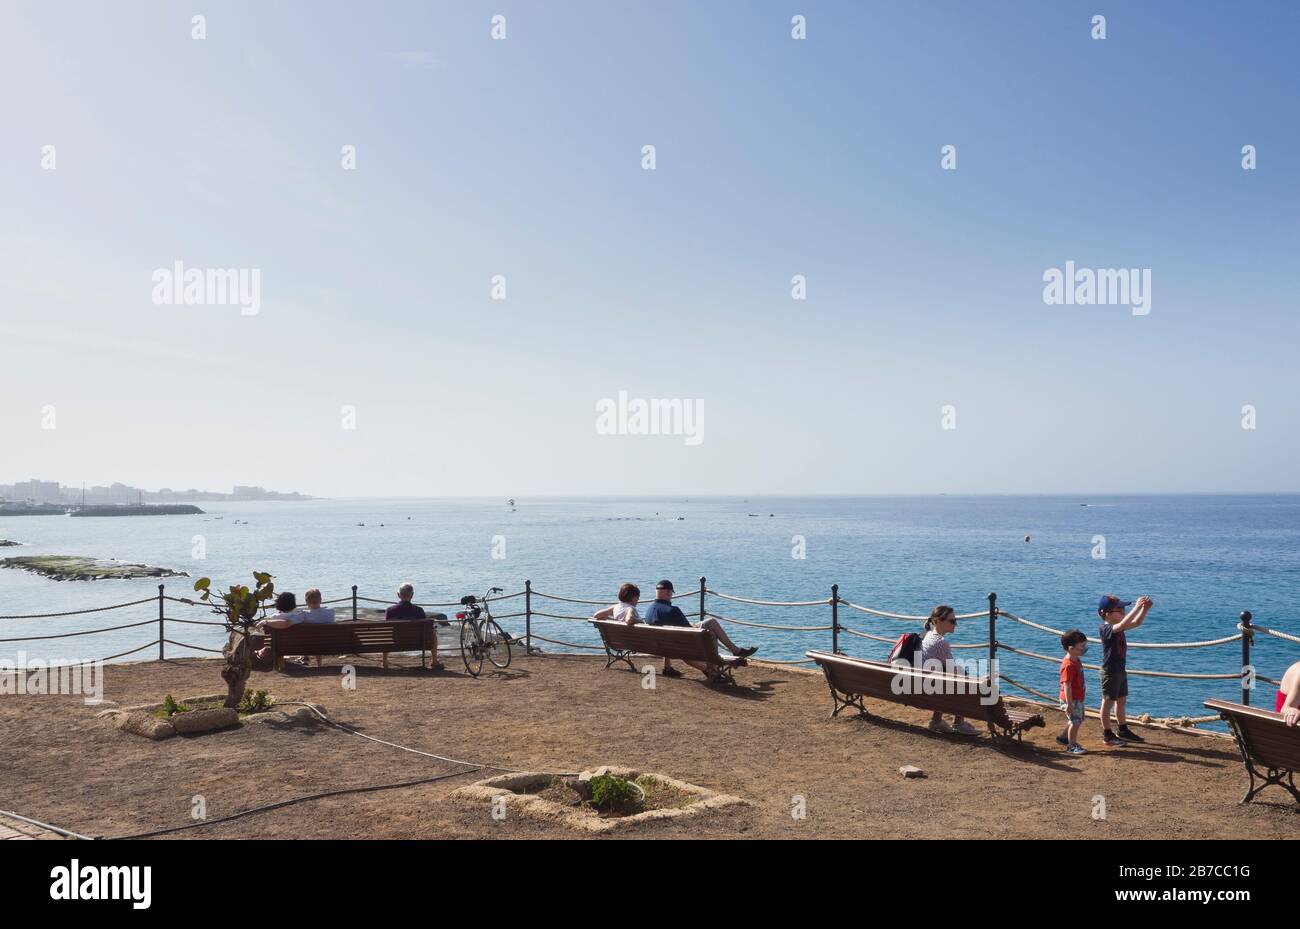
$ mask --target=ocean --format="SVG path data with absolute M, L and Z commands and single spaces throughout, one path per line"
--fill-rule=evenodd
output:
M 1156 606 L 1131 643 L 1197 641 L 1233 635 L 1241 610 L 1251 610 L 1255 623 L 1300 633 L 1293 597 L 1300 583 L 1300 495 L 1161 495 L 1157 496 L 936 496 L 527 499 L 366 500 L 204 503 L 205 515 L 113 518 L 0 517 L 0 537 L 28 543 L 0 555 L 63 554 L 112 558 L 188 571 L 193 577 L 165 579 L 167 595 L 189 596 L 194 578 L 210 575 L 215 586 L 250 582 L 252 570 L 269 571 L 281 590 L 321 588 L 327 600 L 352 595 L 388 600 L 403 580 L 416 584 L 416 602 L 451 602 L 496 585 L 513 594 L 530 578 L 536 592 L 612 602 L 621 581 L 637 582 L 648 601 L 658 578 L 673 579 L 689 616 L 698 610 L 699 577 L 706 576 L 709 589 L 750 599 L 797 601 L 827 599 L 834 583 L 845 600 L 889 612 L 920 615 L 945 602 L 961 613 L 985 610 L 990 591 L 1003 609 L 1057 630 L 1076 627 L 1096 636 L 1096 601 L 1104 593 L 1153 596 Z M 17 570 L 0 570 L 0 615 L 72 611 L 156 596 L 158 579 L 58 582 Z M 1240 681 L 1130 678 L 1130 711 L 1158 715 L 1202 715 L 1205 697 L 1240 698 Z M 68 639 L 0 642 L 0 657 L 99 659 L 156 639 L 155 624 Z M 1053 664 L 1002 652 L 1001 672 L 1054 696 L 1061 649 L 1054 636 L 1000 618 L 998 641 L 1053 658 Z M 1178 650 L 1130 648 L 1129 668 L 1200 674 L 1239 674 L 1242 646 L 1233 644 Z M 50 619 L 0 619 L 0 640 L 48 635 L 157 619 L 156 602 L 119 610 Z M 735 641 L 760 645 L 759 657 L 794 660 L 810 649 L 830 650 L 831 634 L 731 626 Z M 829 625 L 830 606 L 780 608 L 748 605 L 708 597 L 709 611 L 754 622 L 801 626 Z M 1276 678 L 1300 655 L 1300 646 L 1260 635 L 1251 656 L 1260 675 Z M 840 606 L 840 625 L 890 639 L 920 624 L 876 617 Z M 582 622 L 536 617 L 532 629 L 547 638 L 589 645 L 599 640 Z M 220 629 L 170 623 L 168 639 L 219 649 Z M 956 645 L 987 641 L 987 619 L 964 619 L 950 640 Z M 889 645 L 841 634 L 841 652 L 883 658 Z M 533 610 L 584 617 L 596 607 L 535 598 Z M 168 603 L 169 617 L 211 619 L 200 609 Z M 1099 690 L 1096 672 L 1088 672 L 1089 705 L 1096 706 Z M 1272 705 L 1273 687 L 1262 683 L 1254 703 Z M 497 613 L 522 611 L 522 598 L 497 604 Z M 202 653 L 168 644 L 167 657 Z M 507 630 L 523 631 L 522 618 L 502 621 Z M 155 646 L 121 660 L 157 657 Z M 985 658 L 985 651 L 958 650 L 958 657 Z M 1084 662 L 1099 661 L 1101 648 L 1093 644 Z

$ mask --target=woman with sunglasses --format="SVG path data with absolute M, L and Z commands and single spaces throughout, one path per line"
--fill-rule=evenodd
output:
M 921 645 L 921 666 L 927 670 L 933 668 L 948 673 L 955 673 L 955 659 L 945 636 L 956 630 L 957 622 L 954 609 L 948 605 L 939 605 L 934 608 L 925 622 L 925 632 Z M 968 736 L 978 736 L 978 730 L 958 715 L 951 725 L 944 720 L 942 714 L 935 711 L 929 725 L 930 730 L 945 733 L 952 733 Z

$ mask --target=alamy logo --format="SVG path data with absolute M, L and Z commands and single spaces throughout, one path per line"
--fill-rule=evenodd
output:
M 102 704 L 104 691 L 103 662 L 99 660 L 55 659 L 29 659 L 26 651 L 18 651 L 16 661 L 0 657 L 0 695 L 48 695 L 83 696 L 85 705 Z
M 149 909 L 151 902 L 151 866 L 106 866 L 80 865 L 79 860 L 74 858 L 67 867 L 59 866 L 52 869 L 49 876 L 53 879 L 50 889 L 50 898 L 56 900 L 130 900 L 134 909 Z
M 890 684 L 892 692 L 897 695 L 979 695 L 981 705 L 992 705 L 997 703 L 1000 697 L 997 684 L 998 668 L 996 660 L 976 659 L 947 662 L 930 658 L 917 665 L 898 660 L 893 663 L 898 672 L 892 676 Z
M 1151 269 L 1124 268 L 1114 269 L 1102 269 L 1076 268 L 1073 260 L 1067 260 L 1064 270 L 1050 267 L 1043 274 L 1042 279 L 1046 285 L 1043 291 L 1043 302 L 1049 305 L 1131 305 L 1133 315 L 1148 315 L 1151 308 Z
M 151 274 L 153 283 L 152 300 L 156 305 L 235 305 L 240 307 L 242 316 L 254 316 L 260 312 L 260 269 L 185 268 L 178 259 L 171 268 L 158 268 Z
M 703 399 L 651 399 L 629 398 L 626 391 L 619 391 L 617 399 L 603 398 L 596 403 L 596 430 L 599 435 L 682 435 L 687 446 L 699 446 L 703 440 Z

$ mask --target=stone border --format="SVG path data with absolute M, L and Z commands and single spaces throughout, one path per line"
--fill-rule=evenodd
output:
M 604 819 L 592 814 L 542 798 L 534 794 L 525 794 L 518 791 L 548 786 L 556 780 L 556 775 L 533 772 L 506 774 L 486 779 L 454 791 L 450 796 L 461 800 L 491 804 L 499 797 L 503 797 L 507 809 L 513 809 L 530 818 L 557 823 L 566 827 L 590 833 L 601 833 L 632 827 L 648 821 L 698 816 L 710 811 L 750 803 L 739 797 L 722 794 L 657 773 L 636 771 L 626 767 L 604 766 L 591 771 L 583 771 L 579 778 L 607 773 L 633 780 L 643 776 L 658 784 L 698 798 L 685 807 L 651 810 L 629 816 Z
M 238 727 L 249 724 L 313 722 L 317 718 L 308 706 L 299 706 L 291 710 L 274 709 L 241 717 L 236 710 L 220 707 L 208 709 L 194 710 L 165 719 L 154 715 L 164 705 L 160 702 L 102 710 L 96 714 L 96 718 L 111 721 L 119 730 L 157 741 L 171 738 L 179 734 L 191 735 Z M 225 701 L 226 693 L 184 697 L 178 702 L 187 704 Z M 316 707 L 324 715 L 324 707 Z

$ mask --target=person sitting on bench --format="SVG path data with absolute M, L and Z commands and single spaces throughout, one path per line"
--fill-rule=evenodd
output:
M 302 612 L 300 622 L 312 624 L 322 624 L 335 622 L 335 609 L 322 607 L 322 592 L 316 588 L 310 588 L 304 594 L 307 609 Z
M 304 621 L 305 613 L 296 610 L 296 597 L 292 592 L 284 591 L 276 596 L 274 603 L 277 612 L 272 616 L 268 617 L 257 624 L 256 629 L 263 633 L 272 628 L 286 628 Z M 265 661 L 271 655 L 271 646 L 267 644 L 253 654 L 260 661 Z M 306 660 L 300 657 L 291 659 L 306 665 Z
M 600 621 L 611 620 L 622 622 L 628 625 L 633 625 L 644 621 L 635 608 L 639 602 L 640 592 L 639 588 L 631 583 L 623 583 L 620 588 L 618 594 L 618 602 L 612 606 L 601 609 L 594 614 L 593 618 Z
M 928 671 L 933 670 L 951 674 L 958 673 L 954 656 L 945 636 L 956 629 L 957 621 L 953 607 L 946 605 L 935 606 L 925 624 L 925 633 L 921 645 L 921 667 Z M 931 730 L 944 733 L 954 733 L 966 736 L 976 736 L 979 732 L 961 716 L 955 716 L 953 724 L 949 725 L 940 712 L 935 711 L 928 725 Z
M 656 599 L 647 609 L 644 620 L 648 625 L 693 627 L 681 610 L 672 603 L 674 588 L 670 580 L 661 580 L 656 586 Z M 746 658 L 754 654 L 758 650 L 756 646 L 742 648 L 735 645 L 718 621 L 710 617 L 704 620 L 698 627 L 712 632 L 718 642 L 729 650 L 737 658 Z M 662 673 L 669 677 L 681 677 L 681 673 L 672 667 L 669 659 L 665 657 Z M 691 661 L 685 663 L 708 675 L 709 670 L 703 663 Z
M 425 611 L 419 606 L 413 603 L 414 586 L 407 582 L 401 584 L 398 589 L 399 601 L 386 609 L 385 619 L 389 621 L 410 620 L 423 620 L 427 618 Z M 431 626 L 432 636 L 432 649 L 430 670 L 445 670 L 445 665 L 438 660 L 437 633 L 437 622 Z
M 1296 726 L 1300 716 L 1300 662 L 1295 662 L 1289 666 L 1280 681 L 1280 685 L 1275 702 L 1275 712 L 1281 713 L 1287 726 Z

